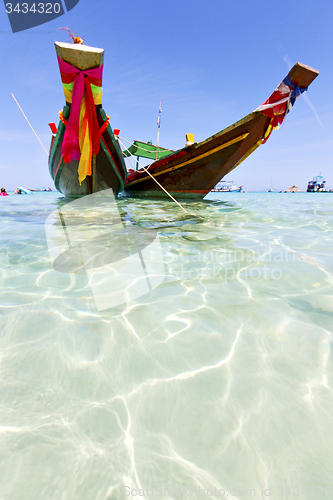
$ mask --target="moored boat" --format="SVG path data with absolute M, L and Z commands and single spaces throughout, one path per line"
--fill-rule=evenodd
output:
M 223 177 L 235 168 L 262 144 L 266 142 L 274 128 L 281 124 L 299 95 L 304 92 L 314 79 L 318 76 L 319 72 L 305 65 L 298 63 L 290 71 L 287 76 L 267 100 L 253 112 L 227 128 L 200 143 L 187 144 L 184 148 L 176 151 L 163 151 L 163 158 L 160 154 L 160 148 L 155 146 L 155 160 L 147 167 L 141 168 L 128 176 L 126 184 L 126 191 L 129 195 L 144 197 L 166 197 L 167 193 L 163 190 L 161 186 L 175 198 L 200 199 L 209 193 Z M 144 146 L 140 148 L 132 156 L 152 158 L 150 150 L 148 157 L 145 151 L 148 143 L 139 143 Z M 129 157 L 131 147 L 123 153 Z
M 59 114 L 60 121 L 58 129 L 54 123 L 49 124 L 52 131 L 52 137 L 49 158 L 49 169 L 57 190 L 66 196 L 73 197 L 83 196 L 111 188 L 116 196 L 123 189 L 126 179 L 126 168 L 118 142 L 109 124 L 109 119 L 102 107 L 102 80 L 104 53 L 104 49 L 93 48 L 76 43 L 74 44 L 55 42 L 57 57 L 66 101 L 66 105 Z
M 322 175 L 318 174 L 314 176 L 312 180 L 308 182 L 307 191 L 308 192 L 332 192 L 330 188 L 326 187 L 326 181 Z
M 272 183 L 272 178 L 271 180 L 271 185 L 269 189 L 266 191 L 269 193 L 275 192 L 274 191 Z
M 233 180 L 229 181 L 223 180 L 219 182 L 218 182 L 216 186 L 210 191 L 213 192 L 241 192 L 243 188 L 243 186 L 241 186 L 237 187 Z

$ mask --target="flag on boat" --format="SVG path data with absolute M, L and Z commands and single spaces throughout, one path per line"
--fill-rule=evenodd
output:
M 161 120 L 161 114 L 162 110 L 161 105 L 161 100 L 159 106 L 158 118 L 157 122 L 158 128 L 160 128 Z
M 278 125 L 281 125 L 285 117 L 289 112 L 297 99 L 303 92 L 307 90 L 307 87 L 301 87 L 293 85 L 288 75 L 284 79 L 271 95 L 262 105 L 258 107 L 256 111 L 262 111 L 263 114 L 271 118 L 269 125 L 264 135 L 263 144 L 267 141 L 271 134 L 273 129 L 278 128 Z

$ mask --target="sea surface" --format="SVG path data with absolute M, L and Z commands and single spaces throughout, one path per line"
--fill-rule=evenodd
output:
M 171 201 L 160 201 L 92 196 L 71 203 L 55 192 L 0 198 L 0 500 L 116 500 L 126 498 L 260 498 L 333 497 L 333 335 L 333 193 L 211 193 L 203 202 L 183 202 L 183 209 Z

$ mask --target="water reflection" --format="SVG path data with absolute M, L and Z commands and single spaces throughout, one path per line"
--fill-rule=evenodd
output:
M 164 280 L 164 266 L 161 248 L 156 230 L 135 226 L 128 220 L 122 220 L 112 189 L 108 190 L 65 203 L 49 216 L 45 224 L 48 246 L 54 270 L 63 273 L 87 274 L 98 311 L 103 310 L 135 299 L 149 292 Z

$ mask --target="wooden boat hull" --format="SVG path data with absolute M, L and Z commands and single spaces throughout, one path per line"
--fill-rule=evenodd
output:
M 116 196 L 123 190 L 127 174 L 126 168 L 120 147 L 109 124 L 108 118 L 101 106 L 102 100 L 102 76 L 104 56 L 104 49 L 75 44 L 55 42 L 55 46 L 66 103 L 57 130 L 54 124 L 49 124 L 55 133 L 52 138 L 49 157 L 49 168 L 51 176 L 54 181 L 56 189 L 66 196 L 71 197 L 84 196 L 111 188 Z M 83 151 L 83 160 L 80 164 L 80 173 L 81 185 L 79 181 L 79 163 L 76 159 L 65 163 L 62 154 L 62 148 L 67 125 L 69 128 L 63 153 L 68 159 L 81 157 Z M 74 114 L 70 120 L 71 109 Z M 89 160 L 92 155 L 90 170 Z
M 68 197 L 80 197 L 111 188 L 116 196 L 123 190 L 126 179 L 126 167 L 122 157 L 120 148 L 114 136 L 110 124 L 101 135 L 100 148 L 96 158 L 95 164 L 92 165 L 92 175 L 85 178 L 80 185 L 78 178 L 78 161 L 74 160 L 66 165 L 61 155 L 61 151 L 63 139 L 66 128 L 64 124 L 60 120 L 56 136 L 52 136 L 49 158 L 49 170 L 57 190 Z M 106 114 L 100 106 L 97 110 L 97 115 L 100 127 L 106 119 Z M 67 120 L 70 112 L 70 106 L 66 105 L 63 111 L 64 118 Z
M 235 168 L 263 143 L 267 136 L 272 119 L 261 110 L 262 106 L 239 121 L 204 141 L 188 146 L 154 162 L 144 169 L 140 169 L 127 177 L 126 191 L 130 196 L 149 197 L 159 197 L 164 198 L 169 195 L 159 186 L 155 180 L 176 199 L 201 199 L 209 193 L 223 177 Z M 318 72 L 307 66 L 297 63 L 288 74 L 289 80 L 295 86 L 305 89 L 317 76 Z
M 210 192 L 221 179 L 235 167 L 247 155 L 259 146 L 258 142 L 264 134 L 270 119 L 259 112 L 253 112 L 239 122 L 203 142 L 187 147 L 149 165 L 149 171 L 168 192 L 175 198 L 201 199 Z M 145 171 L 141 170 L 127 177 L 126 192 L 134 196 L 147 197 L 151 196 L 164 198 L 168 196 Z

